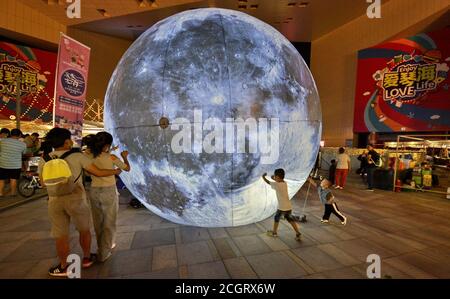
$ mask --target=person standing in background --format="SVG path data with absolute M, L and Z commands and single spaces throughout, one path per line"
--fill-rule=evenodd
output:
M 25 153 L 26 149 L 25 143 L 19 140 L 22 134 L 19 129 L 13 129 L 11 132 L 11 137 L 9 138 L 0 139 L 0 196 L 3 196 L 4 189 L 6 180 L 10 180 L 10 184 L 11 190 L 8 195 L 15 196 L 17 191 L 17 182 L 20 178 L 22 167 L 22 158 Z
M 23 141 L 26 145 L 27 147 L 26 154 L 29 155 L 33 155 L 38 151 L 40 147 L 39 134 L 35 132 L 30 135 L 26 136 Z
M 379 162 L 380 156 L 374 149 L 374 148 L 371 144 L 367 146 L 368 151 L 367 158 L 367 179 L 368 187 L 367 191 L 374 191 L 373 186 L 373 180 L 375 171 L 377 166 L 375 164 Z
M 336 161 L 335 159 L 332 159 L 330 163 L 331 163 L 329 169 L 329 175 L 328 179 L 334 187 L 335 183 L 336 167 L 337 166 Z
M 364 178 L 364 177 L 367 172 L 367 163 L 368 165 L 367 158 L 367 153 L 365 150 L 363 153 L 359 155 L 357 159 L 360 161 L 360 167 L 357 171 L 357 174 Z
M 9 138 L 10 136 L 10 130 L 6 128 L 2 128 L 0 131 L 0 139 Z
M 335 189 L 344 189 L 345 183 L 346 183 L 346 179 L 348 174 L 351 169 L 351 161 L 349 156 L 345 153 L 345 149 L 341 147 L 340 149 L 339 147 L 339 153 L 336 160 L 337 160 L 336 173 L 336 185 Z

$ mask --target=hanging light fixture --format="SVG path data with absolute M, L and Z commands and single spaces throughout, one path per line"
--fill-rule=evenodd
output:
M 158 4 L 157 4 L 156 0 L 149 0 L 150 6 L 153 8 L 158 8 Z
M 143 8 L 147 7 L 147 4 L 145 0 L 136 0 L 137 3 L 139 8 Z

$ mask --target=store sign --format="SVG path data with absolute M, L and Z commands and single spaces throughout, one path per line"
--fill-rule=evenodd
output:
M 76 71 L 72 70 L 67 70 L 69 71 L 65 71 L 61 77 L 61 83 L 64 90 L 70 95 L 76 97 L 78 97 L 84 94 L 86 83 L 82 74 Z
M 376 74 L 375 80 L 379 82 L 383 89 L 383 100 L 393 100 L 401 104 L 407 102 L 415 103 L 415 99 L 423 95 L 427 92 L 436 90 L 439 84 L 443 82 L 447 77 L 449 68 L 446 63 L 437 64 L 431 62 L 428 58 L 421 55 L 401 55 L 394 58 L 393 66 L 388 65 L 387 72 L 382 73 L 385 70 L 379 70 Z
M 73 136 L 74 141 L 81 145 L 84 109 L 87 87 L 88 73 L 90 54 L 90 48 L 63 34 L 61 34 L 58 56 L 58 63 L 56 93 L 56 98 L 54 110 L 54 123 L 55 127 L 61 127 L 69 129 Z
M 450 94 L 449 90 L 450 48 L 450 27 L 440 31 L 389 42 L 367 49 L 359 51 L 359 57 L 355 104 L 354 127 L 354 132 L 388 132 L 411 131 L 448 131 L 450 127 Z
M 16 99 L 19 94 L 21 98 L 22 113 L 21 119 L 26 121 L 49 122 L 52 120 L 53 94 L 54 90 L 54 79 L 56 67 L 56 54 L 49 52 L 24 46 L 4 42 L 0 42 L 0 119 L 15 119 L 16 107 Z

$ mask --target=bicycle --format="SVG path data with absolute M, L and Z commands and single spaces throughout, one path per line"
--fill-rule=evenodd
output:
M 41 186 L 39 177 L 37 173 L 37 169 L 39 161 L 39 157 L 33 157 L 28 160 L 28 165 L 27 170 L 23 173 L 21 178 L 18 184 L 18 193 L 22 196 L 27 198 L 33 196 L 37 189 L 42 189 L 42 184 Z

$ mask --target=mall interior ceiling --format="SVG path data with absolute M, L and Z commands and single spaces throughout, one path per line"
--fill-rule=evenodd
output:
M 159 21 L 169 16 L 186 10 L 213 7 L 237 10 L 251 15 L 273 26 L 291 41 L 302 55 L 312 72 L 320 95 L 324 125 L 323 136 L 328 145 L 337 146 L 352 143 L 356 147 L 365 136 L 356 136 L 353 128 L 356 75 L 359 51 L 388 41 L 442 29 L 450 25 L 450 4 L 448 0 L 381 0 L 382 18 L 369 19 L 366 14 L 369 4 L 366 0 L 176 0 L 77 0 L 81 5 L 80 18 L 69 18 L 67 14 L 69 3 L 65 0 L 4 0 L 4 18 L 0 18 L 0 36 L 5 40 L 54 52 L 58 51 L 59 33 L 63 32 L 92 48 L 92 58 L 90 68 L 90 82 L 87 93 L 87 102 L 97 101 L 102 103 L 112 73 L 123 54 L 143 32 Z

